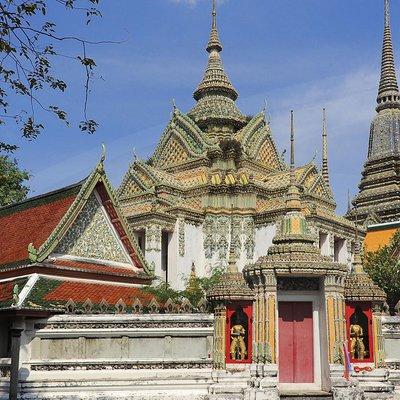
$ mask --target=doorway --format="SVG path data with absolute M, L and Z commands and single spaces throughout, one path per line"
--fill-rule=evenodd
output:
M 314 345 L 313 312 L 313 306 L 312 302 L 280 301 L 278 305 L 279 323 L 279 382 L 284 384 L 297 383 L 315 383 L 314 370 Z

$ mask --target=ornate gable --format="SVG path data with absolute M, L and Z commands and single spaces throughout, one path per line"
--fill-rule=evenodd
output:
M 176 164 L 180 164 L 185 162 L 192 158 L 190 153 L 179 138 L 179 137 L 173 135 L 170 139 L 165 146 L 163 151 L 159 160 L 157 160 L 157 165 L 164 167 Z
M 235 136 L 236 139 L 241 142 L 243 148 L 245 153 L 249 158 L 270 169 L 277 170 L 282 170 L 281 162 L 271 135 L 270 128 L 265 119 L 264 113 L 261 113 L 256 116 L 240 131 Z
M 281 164 L 277 155 L 276 149 L 274 144 L 270 136 L 267 136 L 264 141 L 260 147 L 255 158 L 256 161 L 265 166 L 274 169 L 280 169 Z
M 300 179 L 300 183 L 304 186 L 305 190 L 312 194 L 314 194 L 320 197 L 324 198 L 328 200 L 333 200 L 332 193 L 331 189 L 327 185 L 322 176 L 318 171 L 314 164 L 309 164 L 305 169 Z
M 55 249 L 54 253 L 74 256 L 79 257 L 107 260 L 124 263 L 130 263 L 131 261 L 127 253 L 114 230 L 108 220 L 107 214 L 97 199 L 95 194 L 92 193 L 72 225 L 64 235 L 60 242 Z
M 154 166 L 159 168 L 163 168 L 182 163 L 200 157 L 205 151 L 208 144 L 205 139 L 202 132 L 191 119 L 176 109 L 175 110 L 173 116 L 162 136 L 158 145 L 151 159 Z
M 125 175 L 121 184 L 118 190 L 119 197 L 122 198 L 129 197 L 135 195 L 140 194 L 153 187 L 155 183 L 154 179 L 150 176 L 148 172 L 144 167 L 144 162 L 137 160 L 130 167 Z

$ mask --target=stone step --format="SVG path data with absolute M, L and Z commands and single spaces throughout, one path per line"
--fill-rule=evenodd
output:
M 332 394 L 327 392 L 311 392 L 295 393 L 290 392 L 288 393 L 282 392 L 280 395 L 280 399 L 283 400 L 333 400 Z

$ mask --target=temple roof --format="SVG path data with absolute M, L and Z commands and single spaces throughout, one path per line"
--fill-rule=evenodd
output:
M 82 186 L 84 181 L 79 182 L 79 183 L 26 200 L 16 204 L 0 208 L 0 265 L 19 262 L 20 261 L 28 260 L 28 246 L 31 242 L 37 248 L 43 245 L 53 231 L 57 226 L 75 200 Z
M 101 313 L 149 313 L 206 312 L 206 302 L 202 300 L 196 304 L 191 304 L 188 299 L 183 298 L 173 301 L 169 299 L 167 301 L 145 288 L 113 282 L 95 282 L 88 280 L 73 280 L 66 277 L 51 277 L 39 274 L 34 274 L 27 277 L 0 281 L 0 312 L 17 312 L 29 315 L 37 312 L 50 314 L 65 313 L 82 313 L 86 314 Z
M 323 275 L 329 273 L 333 273 L 345 275 L 347 269 L 347 265 L 339 263 L 333 263 L 331 257 L 321 255 L 320 249 L 314 245 L 317 238 L 310 228 L 307 220 L 304 214 L 304 208 L 299 188 L 297 182 L 295 164 L 295 152 L 294 119 L 292 111 L 291 116 L 291 136 L 290 169 L 288 172 L 289 182 L 285 197 L 284 216 L 278 221 L 276 233 L 266 255 L 259 258 L 255 263 L 247 265 L 244 270 L 244 275 L 249 278 L 253 275 L 257 275 L 259 270 L 270 270 L 277 274 L 294 274 Z
M 82 279 L 139 284 L 151 283 L 152 275 L 134 239 L 127 222 L 121 212 L 113 190 L 105 174 L 102 159 L 90 175 L 79 183 L 0 209 L 0 280 L 16 279 L 20 276 L 46 275 Z

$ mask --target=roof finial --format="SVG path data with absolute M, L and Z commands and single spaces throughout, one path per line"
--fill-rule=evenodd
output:
M 389 0 L 384 0 L 385 13 L 384 20 L 384 32 L 382 53 L 381 74 L 377 101 L 378 105 L 376 109 L 379 111 L 386 108 L 400 108 L 400 97 L 396 75 L 393 46 L 392 42 L 390 18 L 390 7 Z
M 384 15 L 385 19 L 385 25 L 384 23 L 385 28 L 388 27 L 390 27 L 390 5 L 389 0 L 384 0 L 385 6 L 385 11 Z
M 329 171 L 328 166 L 328 150 L 327 131 L 327 127 L 326 110 L 327 109 L 323 108 L 323 121 L 322 142 L 322 175 L 324 180 L 328 187 L 330 187 Z
M 102 164 L 104 163 L 106 156 L 106 147 L 104 143 L 101 144 L 102 148 L 102 152 L 100 162 Z
M 290 138 L 291 143 L 290 158 L 290 182 L 287 196 L 286 201 L 286 208 L 290 211 L 297 211 L 301 210 L 300 194 L 299 190 L 296 186 L 295 171 L 295 143 L 294 120 L 294 112 L 295 111 L 291 110 L 291 114 L 290 121 L 291 119 Z
M 217 26 L 217 19 L 216 4 L 216 0 L 213 0 L 212 11 L 212 25 L 210 37 L 207 47 L 207 50 L 210 54 L 212 50 L 216 50 L 217 52 L 221 52 L 222 50 L 222 46 L 219 38 Z
M 347 195 L 348 199 L 346 200 L 348 200 L 347 209 L 347 213 L 350 213 L 351 209 L 351 203 L 350 194 L 350 190 L 348 187 L 348 191 Z
M 294 126 L 294 112 L 295 111 L 291 110 L 291 131 L 290 138 L 291 144 L 290 163 L 290 168 L 292 174 L 294 172 L 295 162 L 295 145 Z
M 358 234 L 358 210 L 356 206 L 355 209 L 355 247 L 353 264 L 354 270 L 355 273 L 359 273 L 363 272 L 363 269 L 361 257 L 361 245 Z

